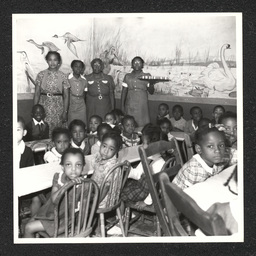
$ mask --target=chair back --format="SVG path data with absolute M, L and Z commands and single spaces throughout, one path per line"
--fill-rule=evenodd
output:
M 179 220 L 177 211 L 181 212 L 184 216 L 192 222 L 198 227 L 207 235 L 228 235 L 227 230 L 224 222 L 222 218 L 217 214 L 210 214 L 204 211 L 197 205 L 195 201 L 180 188 L 174 184 L 170 182 L 168 177 L 165 173 L 161 173 L 159 177 L 160 183 L 161 193 L 163 201 L 163 205 L 167 213 L 168 223 L 172 231 L 172 235 L 182 236 L 186 234 L 184 230 L 181 226 Z
M 177 132 L 171 131 L 173 132 L 169 132 L 176 138 L 177 141 L 181 143 L 182 152 L 184 153 L 184 157 L 185 157 L 184 161 L 186 162 L 191 159 L 195 152 L 194 153 L 192 142 L 190 137 L 187 133 L 183 132 Z
M 77 184 L 72 181 L 68 184 L 66 188 L 58 195 L 54 202 L 54 224 L 55 226 L 54 237 L 56 237 L 60 234 L 62 230 L 59 230 L 59 222 L 60 216 L 59 212 L 60 204 L 64 201 L 64 208 L 65 206 L 64 215 L 64 219 L 65 237 L 86 237 L 91 233 L 92 229 L 92 222 L 98 203 L 99 194 L 99 190 L 98 186 L 94 180 L 88 179 L 84 179 L 81 184 Z
M 145 174 L 153 204 L 162 229 L 165 235 L 170 236 L 171 234 L 163 209 L 161 202 L 161 198 L 159 197 L 159 193 L 157 185 L 159 180 L 159 176 L 161 172 L 165 172 L 168 176 L 168 177 L 175 176 L 178 172 L 181 167 L 180 162 L 181 164 L 181 157 L 175 140 L 168 141 L 170 142 L 164 141 L 160 141 L 149 144 L 149 145 L 146 149 L 142 146 L 139 147 L 139 152 L 143 168 Z M 163 167 L 160 173 L 153 174 L 149 161 L 148 157 L 164 151 L 167 151 L 170 150 L 176 155 L 176 161 L 174 166 L 167 168 L 163 170 Z
M 117 164 L 110 169 L 104 179 L 100 188 L 100 199 L 104 189 L 107 181 L 110 180 L 110 184 L 109 189 L 106 196 L 107 200 L 105 201 L 104 212 L 110 211 L 115 209 L 120 203 L 120 194 L 128 177 L 130 170 L 131 166 L 129 162 L 127 161 L 123 161 L 125 162 L 119 163 Z

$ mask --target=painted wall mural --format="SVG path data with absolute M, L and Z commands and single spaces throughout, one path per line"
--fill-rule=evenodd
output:
M 70 64 L 72 60 L 77 59 L 83 60 L 86 66 L 85 74 L 91 73 L 90 61 L 97 56 L 102 59 L 105 65 L 104 72 L 113 76 L 116 86 L 116 95 L 121 95 L 122 81 L 126 73 L 131 71 L 131 59 L 136 56 L 140 56 L 145 60 L 144 71 L 156 77 L 164 77 L 166 81 L 155 83 L 155 94 L 162 95 L 170 95 L 188 97 L 223 98 L 236 98 L 236 78 L 237 74 L 236 63 L 236 16 L 194 15 L 177 14 L 159 15 L 122 15 L 118 16 L 78 14 L 59 14 L 41 15 L 32 15 L 18 16 L 15 20 L 15 32 L 14 41 L 16 52 L 15 52 L 17 88 L 17 93 L 34 93 L 34 81 L 38 72 L 47 68 L 47 64 L 44 58 L 48 51 L 52 50 L 57 51 L 61 54 L 62 58 L 61 70 L 66 73 L 71 72 Z

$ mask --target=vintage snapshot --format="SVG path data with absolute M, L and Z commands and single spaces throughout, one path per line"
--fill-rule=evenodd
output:
M 244 242 L 243 208 L 243 107 L 242 56 L 242 13 L 176 13 L 84 14 L 13 14 L 13 167 L 14 243 L 75 243 L 222 242 Z

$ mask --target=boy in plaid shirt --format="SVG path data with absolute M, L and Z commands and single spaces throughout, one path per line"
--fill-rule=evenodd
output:
M 187 188 L 197 183 L 202 182 L 212 176 L 217 174 L 223 170 L 225 166 L 224 164 L 225 154 L 225 137 L 224 133 L 219 131 L 216 127 L 210 128 L 206 127 L 206 128 L 197 131 L 195 135 L 196 143 L 195 147 L 197 154 L 192 157 L 187 163 L 185 163 L 176 176 L 173 181 L 176 185 L 183 189 Z

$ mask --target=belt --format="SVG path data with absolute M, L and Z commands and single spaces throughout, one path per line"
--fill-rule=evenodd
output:
M 62 96 L 62 93 L 41 93 L 41 95 L 46 95 L 48 97 L 58 96 Z
M 83 93 L 82 95 L 78 95 L 70 94 L 73 96 L 78 98 L 82 98 L 83 97 Z

